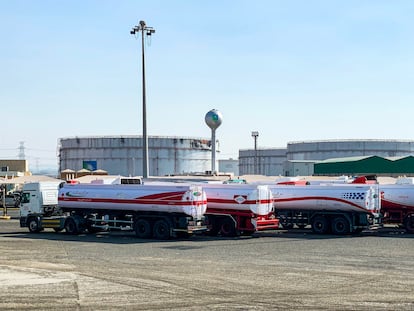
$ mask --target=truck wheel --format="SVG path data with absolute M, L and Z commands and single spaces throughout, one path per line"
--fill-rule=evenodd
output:
M 153 236 L 155 239 L 166 240 L 164 239 L 169 239 L 171 236 L 170 231 L 170 227 L 169 223 L 165 220 L 163 219 L 159 219 L 161 220 L 156 221 L 153 228 Z
M 221 223 L 220 231 L 222 236 L 227 237 L 232 237 L 236 236 L 236 231 L 235 224 L 233 220 L 227 217 L 222 220 Z
M 349 222 L 346 218 L 342 216 L 339 216 L 334 218 L 331 225 L 332 233 L 336 235 L 344 235 L 349 233 L 350 231 L 350 226 Z
M 215 224 L 207 231 L 207 235 L 212 236 L 217 236 L 220 230 L 218 226 Z
M 139 219 L 135 222 L 135 226 L 134 228 L 136 236 L 140 238 L 146 239 L 151 237 L 151 225 L 148 220 L 144 219 Z
M 209 236 L 217 236 L 219 232 L 220 229 L 219 225 L 219 218 L 211 215 L 209 215 L 206 217 L 206 221 L 208 229 L 206 233 Z
M 72 217 L 68 217 L 65 223 L 65 229 L 66 233 L 73 235 L 75 235 L 79 233 L 78 227 L 75 221 Z
M 409 233 L 414 233 L 414 214 L 411 214 L 407 215 L 404 221 L 404 226 L 408 234 Z
M 313 219 L 312 224 L 312 229 L 314 233 L 319 234 L 326 234 L 328 231 L 328 221 L 326 217 L 324 216 L 317 216 Z
M 32 233 L 36 233 L 40 232 L 40 229 L 39 222 L 38 218 L 34 217 L 33 217 L 29 219 L 28 224 L 29 231 Z

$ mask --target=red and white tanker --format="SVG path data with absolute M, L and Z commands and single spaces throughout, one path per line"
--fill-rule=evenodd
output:
M 207 202 L 206 221 L 209 225 L 211 235 L 220 234 L 224 236 L 232 236 L 240 234 L 251 234 L 257 231 L 261 231 L 271 229 L 278 229 L 279 223 L 274 215 L 273 206 L 273 196 L 268 186 L 264 185 L 238 184 L 204 184 L 203 188 L 207 196 Z
M 59 190 L 55 187 L 49 191 L 55 191 L 56 205 L 52 208 L 41 204 L 35 199 L 47 196 L 37 182 L 36 184 L 24 184 L 23 191 L 23 197 L 28 199 L 22 201 L 20 222 L 22 227 L 27 226 L 31 232 L 38 232 L 45 228 L 54 228 L 56 232 L 64 229 L 71 234 L 75 234 L 86 229 L 91 232 L 101 231 L 105 229 L 134 230 L 138 237 L 147 238 L 167 239 L 181 233 L 191 233 L 206 230 L 203 221 L 207 206 L 206 195 L 201 186 L 193 185 L 176 185 L 172 184 L 160 186 L 152 185 L 108 184 L 63 184 Z
M 251 234 L 258 231 L 273 229 L 278 229 L 279 222 L 274 215 L 273 206 L 273 197 L 268 185 L 241 184 L 205 183 L 199 182 L 206 194 L 207 198 L 206 223 L 209 229 L 208 233 L 212 235 L 233 236 Z M 167 181 L 150 181 L 145 184 L 163 185 L 171 183 Z M 180 180 L 186 182 L 184 178 Z
M 294 225 L 301 227 L 311 225 L 314 232 L 322 234 L 330 232 L 337 234 L 343 234 L 359 232 L 373 224 L 375 219 L 378 215 L 380 206 L 380 199 L 377 185 L 359 185 L 353 184 L 341 185 L 338 184 L 334 185 L 309 185 L 305 186 L 273 185 L 269 186 L 273 195 L 275 212 L 282 226 L 286 228 L 290 228 Z
M 383 222 L 386 224 L 392 224 L 401 225 L 410 233 L 414 233 L 414 184 L 381 184 L 379 186 L 381 194 L 381 212 L 383 216 Z
M 146 185 L 116 185 L 72 184 L 64 184 L 62 188 L 59 190 L 58 201 L 60 208 L 64 211 L 73 211 L 89 209 L 104 211 L 110 210 L 112 211 L 153 212 L 185 214 L 194 218 L 201 218 L 206 211 L 207 206 L 206 195 L 201 186 L 170 185 L 166 186 Z

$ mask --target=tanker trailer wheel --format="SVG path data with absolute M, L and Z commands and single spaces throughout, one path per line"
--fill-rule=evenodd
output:
M 206 234 L 210 236 L 217 236 L 220 230 L 220 222 L 219 218 L 213 215 L 208 215 L 206 218 L 206 220 L 208 224 L 209 229 Z
M 235 223 L 232 218 L 227 217 L 221 220 L 220 232 L 222 236 L 227 237 L 232 237 L 236 236 L 236 232 Z
M 134 229 L 137 237 L 140 238 L 146 239 L 151 237 L 152 234 L 151 229 L 151 225 L 149 221 L 145 219 L 138 219 L 135 223 Z
M 171 236 L 170 229 L 170 225 L 166 220 L 162 219 L 159 219 L 161 220 L 156 221 L 153 228 L 153 237 L 156 239 L 165 240 L 170 238 Z
M 404 226 L 408 234 L 409 233 L 414 233 L 414 214 L 411 214 L 407 215 L 404 221 Z
M 73 235 L 74 235 L 78 234 L 79 230 L 77 225 L 75 221 L 72 217 L 68 217 L 65 223 L 65 229 L 66 233 Z
M 336 235 L 344 235 L 350 233 L 350 226 L 349 222 L 346 218 L 342 216 L 339 216 L 334 218 L 331 225 L 332 233 Z
M 312 221 L 312 229 L 314 233 L 319 234 L 326 234 L 328 231 L 328 219 L 324 216 L 316 216 Z
M 36 217 L 31 217 L 28 222 L 28 227 L 30 232 L 33 233 L 37 233 L 41 231 L 38 218 Z

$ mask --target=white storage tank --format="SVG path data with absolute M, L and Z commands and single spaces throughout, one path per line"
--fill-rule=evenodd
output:
M 335 158 L 341 158 L 357 156 L 369 156 L 374 155 L 382 157 L 405 156 L 414 153 L 414 141 L 410 140 L 402 140 L 360 139 L 350 139 L 348 140 L 329 140 L 313 141 L 289 142 L 287 146 L 287 160 L 323 160 Z
M 67 169 L 71 169 L 76 171 L 84 168 L 92 171 L 97 169 L 101 169 L 107 171 L 111 175 L 135 176 L 142 175 L 142 136 L 105 136 L 101 137 L 81 137 L 61 138 L 59 142 L 59 165 L 60 171 Z M 159 176 L 189 173 L 196 173 L 205 172 L 209 170 L 211 166 L 211 140 L 206 138 L 176 137 L 148 136 L 149 162 L 149 175 L 154 176 Z
M 259 148 L 256 153 L 254 149 L 249 149 L 239 150 L 239 175 L 259 173 L 258 174 L 271 176 L 280 175 L 296 176 L 297 175 L 309 175 L 313 174 L 313 163 L 322 160 L 338 158 L 343 158 L 359 156 L 370 156 L 375 155 L 381 157 L 400 157 L 414 154 L 414 140 L 408 140 L 366 139 L 345 139 L 341 140 L 327 140 L 305 141 L 289 142 L 286 148 Z M 255 162 L 255 156 L 257 156 L 257 161 Z M 255 163 L 257 167 L 255 171 Z

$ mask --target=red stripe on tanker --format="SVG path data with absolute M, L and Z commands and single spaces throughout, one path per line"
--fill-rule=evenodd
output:
M 202 189 L 206 192 L 208 209 L 223 209 L 243 211 L 250 211 L 256 215 L 267 215 L 273 212 L 273 200 L 272 193 L 267 185 L 238 184 L 205 184 Z

